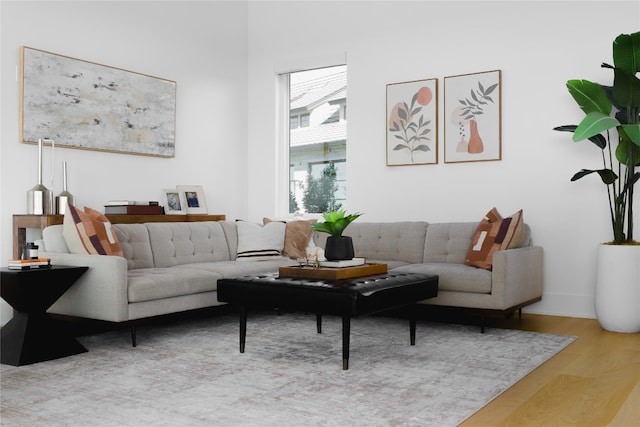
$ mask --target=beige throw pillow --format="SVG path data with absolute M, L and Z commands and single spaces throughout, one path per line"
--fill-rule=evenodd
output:
M 286 221 L 286 225 L 284 243 L 284 249 L 283 254 L 288 257 L 293 259 L 306 258 L 307 254 L 307 249 L 311 240 L 313 232 L 311 227 L 312 221 L 304 220 L 294 220 L 290 221 Z M 263 223 L 267 224 L 275 221 L 268 218 L 263 218 Z

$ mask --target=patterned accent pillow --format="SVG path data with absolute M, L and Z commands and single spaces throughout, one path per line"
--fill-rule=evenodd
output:
M 246 261 L 267 260 L 281 257 L 283 252 L 286 226 L 285 222 L 271 222 L 265 225 L 243 221 L 236 222 L 238 236 L 237 261 Z
M 84 208 L 84 212 L 69 203 L 68 209 L 64 216 L 63 225 L 63 236 L 68 248 L 71 253 L 123 256 L 122 250 L 116 234 L 111 223 L 102 213 L 87 207 Z
M 492 270 L 492 261 L 493 253 L 499 250 L 511 249 L 522 246 L 525 236 L 525 232 L 523 222 L 523 211 L 520 210 L 509 217 L 503 218 L 495 207 L 486 214 L 477 227 L 467 254 L 465 264 L 489 270 Z
M 286 221 L 286 225 L 284 241 L 284 248 L 283 255 L 293 259 L 306 258 L 307 254 L 307 249 L 311 240 L 313 230 L 311 226 L 312 221 L 304 220 L 294 220 L 292 221 Z M 274 221 L 268 218 L 263 218 L 263 222 L 265 225 Z

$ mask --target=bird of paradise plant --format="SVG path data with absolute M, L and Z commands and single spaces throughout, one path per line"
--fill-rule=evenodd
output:
M 638 244 L 633 238 L 633 212 L 634 186 L 640 179 L 640 172 L 635 172 L 640 163 L 640 80 L 636 75 L 640 70 L 640 31 L 632 34 L 620 34 L 613 43 L 613 56 L 614 66 L 604 63 L 602 67 L 614 70 L 614 81 L 612 87 L 602 85 L 586 80 L 569 80 L 566 87 L 586 116 L 578 125 L 567 125 L 553 128 L 558 131 L 573 132 L 573 142 L 589 140 L 601 150 L 603 168 L 595 170 L 583 169 L 572 176 L 571 181 L 575 181 L 596 172 L 607 187 L 607 191 L 613 237 L 612 244 Z

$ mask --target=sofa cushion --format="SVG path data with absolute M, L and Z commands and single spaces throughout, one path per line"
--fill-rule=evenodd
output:
M 274 257 L 268 260 L 264 260 L 253 262 L 219 261 L 215 262 L 206 262 L 191 264 L 186 264 L 173 267 L 175 268 L 192 269 L 197 269 L 219 274 L 224 277 L 234 277 L 253 274 L 263 274 L 278 271 L 279 267 L 297 265 L 297 262 L 287 257 L 282 256 L 280 257 Z
M 292 259 L 306 258 L 313 231 L 312 226 L 313 221 L 305 220 L 292 220 L 284 222 L 286 225 L 284 241 L 284 246 L 283 255 Z M 263 223 L 266 224 L 274 221 L 264 217 Z
M 237 221 L 238 245 L 236 261 L 253 261 L 266 260 L 281 257 L 283 252 L 286 227 L 285 222 L 273 222 L 263 225 L 246 221 Z
M 503 218 L 495 207 L 489 211 L 478 225 L 474 234 L 471 244 L 467 253 L 465 264 L 489 270 L 492 270 L 492 258 L 495 251 L 521 247 L 525 238 L 525 233 L 522 218 L 522 210 L 520 210 L 509 217 Z
M 222 277 L 218 274 L 199 269 L 195 269 L 175 268 L 149 268 L 132 270 L 128 272 L 128 299 L 129 303 L 134 303 L 194 294 L 211 291 L 217 289 L 217 280 Z
M 168 267 L 199 262 L 207 262 L 229 260 L 231 259 L 225 235 L 220 224 L 214 221 L 207 221 L 203 222 L 150 223 L 145 224 L 149 232 L 149 236 L 155 267 Z
M 123 256 L 122 250 L 115 231 L 111 223 L 102 213 L 87 207 L 83 211 L 68 203 L 68 209 L 64 216 L 63 223 L 63 234 L 67 247 L 71 253 Z
M 393 270 L 394 272 L 434 274 L 439 276 L 438 287 L 439 291 L 465 292 L 486 294 L 491 293 L 492 287 L 492 275 L 491 271 L 456 263 L 448 263 L 432 263 L 412 264 L 395 268 Z

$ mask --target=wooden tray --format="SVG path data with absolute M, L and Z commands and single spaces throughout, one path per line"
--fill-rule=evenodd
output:
M 336 268 L 320 267 L 316 268 L 308 266 L 279 267 L 279 275 L 283 277 L 304 278 L 314 279 L 337 280 L 361 277 L 387 273 L 387 264 L 375 263 L 368 263 L 363 265 L 350 267 L 342 267 Z

